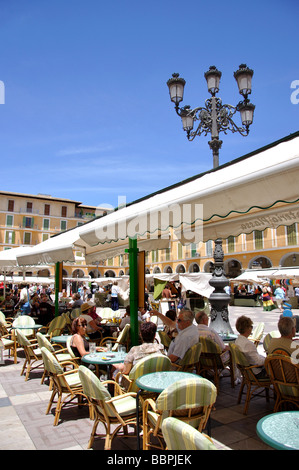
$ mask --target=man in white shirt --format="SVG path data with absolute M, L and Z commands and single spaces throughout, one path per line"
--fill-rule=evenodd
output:
M 194 318 L 194 314 L 191 310 L 187 309 L 182 309 L 178 315 L 176 322 L 172 320 L 159 312 L 155 310 L 151 311 L 151 315 L 155 315 L 162 320 L 165 324 L 171 328 L 177 328 L 179 334 L 171 341 L 168 351 L 168 356 L 172 362 L 176 363 L 183 358 L 188 349 L 199 342 L 199 333 L 196 325 L 193 324 Z
M 221 350 L 223 351 L 229 349 L 229 347 L 225 345 L 223 341 L 217 332 L 210 327 L 208 326 L 209 320 L 208 316 L 204 311 L 200 311 L 195 314 L 195 319 L 198 325 L 197 327 L 199 333 L 199 337 L 206 337 L 210 339 L 220 346 Z

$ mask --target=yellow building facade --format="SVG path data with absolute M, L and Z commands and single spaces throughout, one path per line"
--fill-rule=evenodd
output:
M 0 249 L 3 250 L 20 246 L 34 246 L 55 234 L 75 227 L 104 214 L 105 209 L 92 206 L 87 206 L 77 201 L 40 194 L 36 195 L 0 191 Z M 262 232 L 258 231 L 223 240 L 225 274 L 232 279 L 247 269 L 258 268 L 276 268 L 280 266 L 288 266 L 293 267 L 299 265 L 298 228 L 296 223 L 290 226 L 281 226 L 276 229 L 267 229 Z M 146 253 L 146 273 L 155 273 L 211 272 L 213 265 L 213 259 L 214 241 L 183 246 L 175 239 L 171 237 L 169 249 L 151 251 Z M 86 266 L 82 252 L 76 252 L 76 263 L 64 263 L 64 278 L 102 277 L 106 276 L 117 277 L 129 273 L 128 255 L 124 254 L 108 260 L 102 265 Z M 28 269 L 28 275 L 54 275 L 54 268 L 49 266 L 49 270 Z

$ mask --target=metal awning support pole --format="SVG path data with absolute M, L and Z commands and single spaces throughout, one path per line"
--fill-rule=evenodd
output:
M 56 318 L 59 314 L 59 286 L 60 280 L 59 282 L 60 268 L 60 264 L 58 261 L 55 265 L 55 316 Z
M 138 253 L 137 243 L 137 239 L 129 239 L 129 251 L 128 249 L 129 257 L 130 286 L 130 314 L 131 336 L 131 342 L 132 346 L 138 345 L 138 339 L 139 335 L 138 326 L 138 263 L 137 259 Z

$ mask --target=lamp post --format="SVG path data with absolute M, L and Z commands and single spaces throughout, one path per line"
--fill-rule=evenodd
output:
M 193 109 L 188 105 L 181 108 L 179 105 L 183 99 L 184 89 L 186 81 L 175 72 L 167 82 L 171 101 L 174 102 L 176 112 L 181 118 L 184 131 L 186 131 L 188 140 L 193 141 L 196 136 L 211 134 L 211 139 L 208 143 L 213 153 L 213 168 L 219 167 L 219 150 L 223 143 L 219 138 L 219 132 L 227 133 L 227 131 L 236 132 L 246 137 L 249 132 L 249 127 L 253 121 L 253 115 L 255 107 L 247 97 L 251 92 L 251 83 L 253 74 L 253 70 L 248 68 L 245 64 L 241 64 L 239 69 L 233 74 L 238 84 L 239 92 L 244 99 L 235 106 L 227 104 L 222 104 L 222 100 L 215 95 L 219 92 L 220 79 L 222 74 L 215 66 L 211 66 L 204 75 L 207 82 L 208 91 L 212 96 L 205 101 L 205 107 L 197 107 Z M 238 127 L 233 120 L 233 116 L 237 111 L 241 114 L 242 127 Z M 197 128 L 193 130 L 194 124 L 198 122 Z
M 188 105 L 181 108 L 179 105 L 183 100 L 184 89 L 186 82 L 177 72 L 167 81 L 171 101 L 174 102 L 176 112 L 181 118 L 184 131 L 186 131 L 188 140 L 193 141 L 196 136 L 211 134 L 211 140 L 208 142 L 213 154 L 213 168 L 219 167 L 219 151 L 223 143 L 219 138 L 219 133 L 228 131 L 237 132 L 243 136 L 247 136 L 249 132 L 249 127 L 253 121 L 253 115 L 255 107 L 247 97 L 251 92 L 251 86 L 253 70 L 248 68 L 245 64 L 241 64 L 234 75 L 238 85 L 239 91 L 243 98 L 236 106 L 222 103 L 221 99 L 216 96 L 219 91 L 220 78 L 222 74 L 215 66 L 211 66 L 204 75 L 207 82 L 208 91 L 212 96 L 205 101 L 205 107 L 197 107 L 193 109 Z M 211 310 L 210 319 L 214 329 L 219 332 L 225 332 L 232 333 L 232 329 L 229 322 L 228 305 L 231 297 L 224 291 L 224 287 L 230 284 L 224 273 L 224 266 L 223 262 L 224 256 L 221 239 L 215 240 L 214 261 L 214 270 L 210 284 L 215 289 L 209 299 L 211 306 Z M 232 118 L 237 111 L 241 114 L 242 127 L 238 127 Z M 194 125 L 198 121 L 197 129 L 193 130 Z

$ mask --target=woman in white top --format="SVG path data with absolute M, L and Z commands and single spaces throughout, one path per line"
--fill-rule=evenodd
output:
M 236 329 L 240 334 L 235 343 L 244 354 L 251 365 L 261 366 L 256 368 L 252 369 L 257 378 L 262 378 L 267 376 L 264 366 L 265 357 L 259 354 L 255 345 L 248 338 L 252 332 L 253 327 L 253 323 L 250 317 L 242 316 L 237 319 L 236 324 Z

